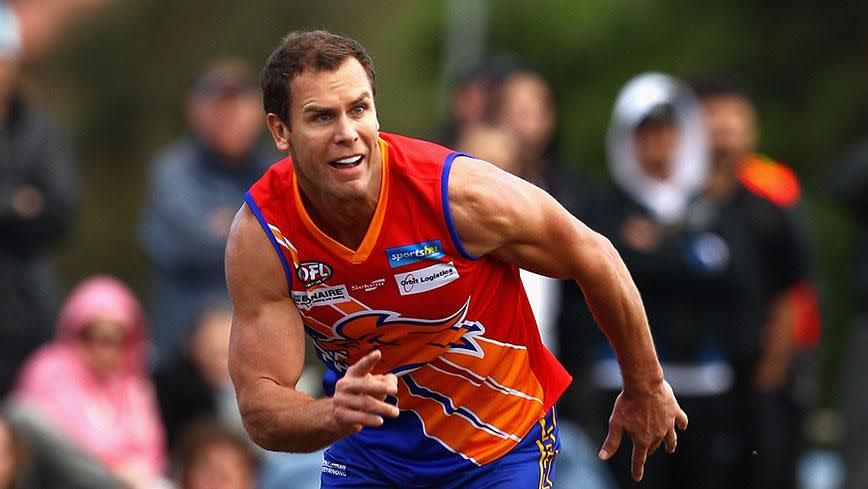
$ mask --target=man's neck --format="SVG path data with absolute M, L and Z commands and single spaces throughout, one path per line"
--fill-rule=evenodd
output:
M 352 199 L 338 199 L 333 196 L 314 188 L 308 189 L 313 185 L 304 185 L 299 181 L 301 192 L 302 201 L 308 214 L 319 229 L 334 240 L 353 250 L 357 250 L 364 239 L 378 205 L 382 190 L 382 166 L 379 162 L 379 151 L 375 151 L 375 155 L 377 163 L 371 181 L 370 189 L 364 197 Z

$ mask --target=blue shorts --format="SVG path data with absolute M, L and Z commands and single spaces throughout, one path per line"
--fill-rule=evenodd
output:
M 435 479 L 427 477 L 410 480 L 396 480 L 379 467 L 373 466 L 367 458 L 335 445 L 325 451 L 321 477 L 321 489 L 351 488 L 360 489 L 434 488 L 439 489 L 514 489 L 551 488 L 555 459 L 560 449 L 556 416 L 553 408 L 546 417 L 540 420 L 522 440 L 509 453 L 494 461 L 482 466 L 469 465 L 457 473 L 446 473 Z

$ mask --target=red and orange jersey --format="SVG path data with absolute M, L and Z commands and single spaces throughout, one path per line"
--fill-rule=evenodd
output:
M 245 199 L 279 254 L 293 299 L 321 360 L 337 375 L 373 349 L 379 349 L 383 356 L 374 373 L 392 372 L 399 376 L 397 403 L 403 415 L 375 430 L 364 430 L 352 438 L 386 457 L 408 459 L 430 453 L 432 442 L 466 462 L 483 465 L 509 452 L 550 409 L 572 379 L 542 343 L 516 267 L 488 257 L 472 257 L 464 248 L 454 226 L 448 204 L 448 177 L 456 153 L 431 143 L 382 132 L 379 142 L 383 160 L 382 185 L 379 201 L 365 238 L 357 250 L 348 249 L 319 230 L 304 208 L 290 158 L 278 162 L 252 188 Z

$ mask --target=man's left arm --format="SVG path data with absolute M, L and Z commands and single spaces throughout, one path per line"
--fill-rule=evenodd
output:
M 600 453 L 601 458 L 609 459 L 618 448 L 623 433 L 627 432 L 633 440 L 633 478 L 639 480 L 642 476 L 646 457 L 663 442 L 668 452 L 674 451 L 677 439 L 674 427 L 686 428 L 687 416 L 680 408 L 663 374 L 654 347 L 640 295 L 626 267 L 615 249 L 607 239 L 587 227 L 563 208 L 546 192 L 485 162 L 459 156 L 454 162 L 449 181 L 449 206 L 460 238 L 467 252 L 476 256 L 489 254 L 499 259 L 550 277 L 575 279 L 581 287 L 595 319 L 609 339 L 621 367 L 624 389 L 615 404 L 609 425 L 609 434 Z
M 762 353 L 754 374 L 754 386 L 763 391 L 778 390 L 786 385 L 797 351 L 795 332 L 797 321 L 806 319 L 798 317 L 796 308 L 800 306 L 797 291 L 806 287 L 809 292 L 814 290 L 811 279 L 811 270 L 810 248 L 804 227 L 799 224 L 800 215 L 794 210 L 768 204 L 762 213 L 757 214 L 766 217 L 758 222 L 762 238 L 762 263 L 767 282 L 770 288 L 769 302 L 766 306 L 766 318 L 761 334 Z

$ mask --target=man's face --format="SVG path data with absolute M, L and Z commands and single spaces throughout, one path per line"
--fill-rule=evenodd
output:
M 228 369 L 229 345 L 232 314 L 230 310 L 214 309 L 204 313 L 199 321 L 196 331 L 191 340 L 190 353 L 191 358 L 203 377 L 215 387 L 222 387 L 228 384 L 230 380 Z
M 516 175 L 521 175 L 521 168 L 517 156 L 519 144 L 511 132 L 504 128 L 480 126 L 470 126 L 464 130 L 458 142 L 456 149 L 493 164 L 503 170 Z
M 371 85 L 363 66 L 351 56 L 335 71 L 306 71 L 290 81 L 289 125 L 285 128 L 270 115 L 269 125 L 279 149 L 290 152 L 300 185 L 308 192 L 315 191 L 321 195 L 342 200 L 366 198 L 380 183 L 374 179 L 380 175 L 381 157 L 378 144 L 378 124 Z M 284 132 L 283 137 L 276 135 L 276 130 Z
M 634 142 L 637 160 L 644 173 L 653 178 L 660 180 L 668 180 L 671 176 L 675 157 L 680 141 L 680 131 L 675 123 L 661 123 L 638 128 L 635 133 Z
M 212 96 L 194 96 L 191 102 L 191 121 L 196 132 L 210 149 L 229 160 L 244 160 L 251 154 L 261 134 L 261 107 L 258 92 L 254 90 L 244 90 L 236 92 Z
M 117 372 L 121 367 L 123 363 L 127 333 L 123 325 L 113 320 L 98 320 L 94 321 L 82 330 L 79 337 L 80 348 L 86 362 L 95 374 L 101 377 L 107 377 Z
M 216 444 L 204 448 L 202 453 L 198 455 L 196 463 L 187 470 L 185 489 L 252 489 L 254 485 L 254 475 L 243 455 L 235 447 L 225 444 Z
M 734 96 L 715 96 L 702 101 L 709 133 L 710 146 L 715 164 L 736 164 L 742 159 L 753 152 L 757 138 L 755 116 L 752 105 L 742 97 Z
M 527 146 L 537 153 L 534 157 L 538 157 L 541 152 L 545 150 L 550 143 L 553 136 L 555 124 L 555 114 L 550 91 L 544 80 L 535 75 L 522 73 L 512 77 L 502 86 L 501 106 L 498 111 L 499 122 L 515 132 L 522 144 Z
M 476 78 L 467 81 L 456 88 L 453 94 L 452 105 L 453 116 L 455 120 L 459 125 L 463 125 L 477 123 L 483 120 L 486 115 L 488 95 L 488 88 L 486 82 L 481 78 Z

